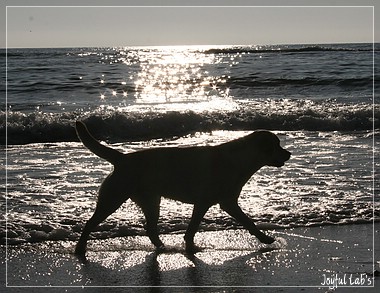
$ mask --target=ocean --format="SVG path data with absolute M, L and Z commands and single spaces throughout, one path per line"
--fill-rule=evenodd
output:
M 73 126 L 76 120 L 83 120 L 96 138 L 125 153 L 153 147 L 215 145 L 240 137 L 258 129 L 268 129 L 278 135 L 283 146 L 293 155 L 283 168 L 263 167 L 244 186 L 239 201 L 241 208 L 265 230 L 325 225 L 370 224 L 380 219 L 379 193 L 380 189 L 379 163 L 377 150 L 380 133 L 380 100 L 373 95 L 379 93 L 380 75 L 373 68 L 374 59 L 379 58 L 380 44 L 319 44 L 313 45 L 221 46 L 78 48 L 46 49 L 16 49 L 0 50 L 2 67 L 8 69 L 0 75 L 6 84 L 0 84 L 0 93 L 8 98 L 0 109 L 0 132 L 2 156 L 2 207 L 0 230 L 1 244 L 18 245 L 24 243 L 46 241 L 77 240 L 84 225 L 94 211 L 97 190 L 104 177 L 112 170 L 112 166 L 87 150 L 78 140 Z M 91 238 L 97 239 L 135 235 L 145 235 L 143 214 L 132 201 L 128 201 L 96 229 Z M 184 233 L 191 214 L 191 205 L 164 199 L 161 205 L 159 226 L 161 233 Z M 215 205 L 207 213 L 199 229 L 204 231 L 243 228 Z

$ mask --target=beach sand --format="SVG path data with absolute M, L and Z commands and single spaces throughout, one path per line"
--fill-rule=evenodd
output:
M 87 263 L 83 264 L 73 255 L 75 241 L 61 241 L 9 246 L 7 252 L 7 266 L 4 261 L 6 252 L 5 246 L 1 248 L 2 257 L 1 276 L 2 292 L 380 292 L 380 277 L 372 278 L 373 269 L 379 270 L 380 248 L 377 242 L 373 259 L 373 235 L 379 240 L 380 223 L 370 224 L 299 228 L 268 231 L 278 239 L 273 245 L 263 245 L 243 230 L 232 230 L 201 232 L 196 234 L 195 243 L 204 249 L 193 257 L 185 257 L 182 234 L 161 235 L 162 240 L 168 247 L 168 251 L 157 255 L 147 237 L 139 236 L 89 241 Z M 323 285 L 329 280 L 334 288 L 335 280 L 339 281 L 338 288 L 334 291 Z M 46 286 L 53 286 L 47 290 Z

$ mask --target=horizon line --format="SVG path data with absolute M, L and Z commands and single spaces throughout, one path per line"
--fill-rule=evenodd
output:
M 379 44 L 380 41 L 368 42 L 363 41 L 363 42 L 358 41 L 356 42 L 309 42 L 301 43 L 303 42 L 291 43 L 284 43 L 262 44 L 198 44 L 164 45 L 104 45 L 81 45 L 49 47 L 0 47 L 0 50 L 13 49 L 57 49 L 80 48 L 113 48 L 132 47 L 136 48 L 147 47 L 153 48 L 170 47 L 174 48 L 189 47 L 243 47 L 266 46 L 276 46 L 307 45 L 331 45 L 354 44 Z

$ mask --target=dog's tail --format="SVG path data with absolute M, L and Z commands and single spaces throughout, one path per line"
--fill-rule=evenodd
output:
M 77 121 L 76 124 L 76 131 L 78 136 L 84 145 L 91 151 L 98 156 L 106 160 L 114 165 L 118 162 L 120 162 L 120 159 L 123 154 L 116 150 L 108 147 L 100 143 L 91 135 L 86 126 L 83 122 Z

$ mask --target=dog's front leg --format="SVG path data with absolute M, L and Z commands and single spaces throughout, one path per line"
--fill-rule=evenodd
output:
M 148 236 L 151 241 L 156 247 L 158 250 L 162 250 L 164 248 L 164 244 L 162 242 L 159 237 L 158 229 L 157 225 L 159 217 L 160 201 L 160 197 L 156 197 L 150 196 L 150 200 L 148 201 L 143 202 L 142 200 L 136 202 L 141 208 L 142 209 L 146 219 L 146 228 Z
M 255 235 L 262 243 L 269 244 L 273 243 L 276 240 L 272 237 L 268 236 L 259 230 L 254 223 L 254 221 L 247 216 L 241 209 L 236 201 L 228 201 L 230 202 L 221 203 L 220 206 L 221 208 L 238 221 L 251 233 L 249 234 Z
M 199 250 L 194 244 L 194 237 L 203 218 L 210 206 L 209 205 L 205 205 L 195 204 L 193 210 L 191 219 L 188 227 L 185 234 L 185 238 L 186 252 L 190 254 L 193 254 Z

